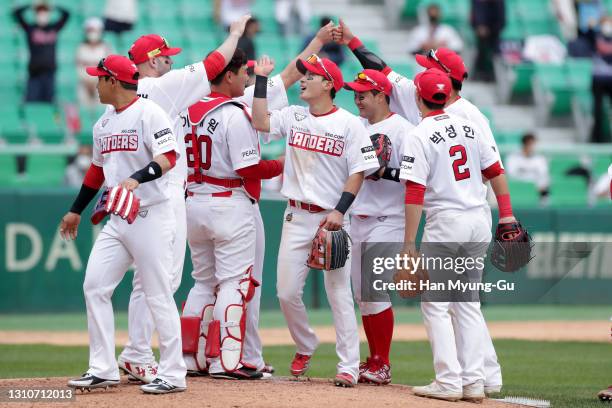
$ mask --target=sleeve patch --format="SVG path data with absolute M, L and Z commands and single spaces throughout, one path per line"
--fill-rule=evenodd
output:
M 249 160 L 255 156 L 258 156 L 258 152 L 257 149 L 253 148 L 251 149 L 245 149 L 241 151 L 241 156 L 243 160 Z
M 172 133 L 171 129 L 167 128 L 164 129 L 158 132 L 154 133 L 154 137 L 155 139 L 159 139 L 161 137 L 165 135 L 170 134 Z
M 378 161 L 374 147 L 370 145 L 371 146 L 366 146 L 361 148 L 361 150 L 363 157 L 366 162 L 373 160 L 374 160 Z

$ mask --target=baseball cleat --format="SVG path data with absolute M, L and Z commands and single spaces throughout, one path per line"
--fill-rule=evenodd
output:
M 358 383 L 366 383 L 368 382 L 364 377 L 363 379 L 363 374 L 368 370 L 370 362 L 370 357 L 368 357 L 365 362 L 360 362 L 359 369 Z
M 267 373 L 272 374 L 275 372 L 275 368 L 271 365 L 266 363 L 264 363 L 264 367 L 260 370 L 262 373 Z
M 264 374 L 254 369 L 243 366 L 234 371 L 230 372 L 224 372 L 210 373 L 210 376 L 215 379 L 245 380 L 258 380 L 263 378 Z
M 612 385 L 608 387 L 608 388 L 601 391 L 597 394 L 598 398 L 602 401 L 612 401 Z
M 91 391 L 91 389 L 96 389 L 113 387 L 117 386 L 121 382 L 118 380 L 113 380 L 103 379 L 86 372 L 81 377 L 76 379 L 72 379 L 68 381 L 67 386 L 73 388 L 83 390 Z
M 485 385 L 484 388 L 484 392 L 486 396 L 489 396 L 501 393 L 502 387 L 502 385 Z
M 311 356 L 302 354 L 296 353 L 292 362 L 290 366 L 290 370 L 292 375 L 297 377 L 302 375 L 309 369 Z
M 387 363 L 386 365 L 379 356 L 374 356 L 370 361 L 369 367 L 362 375 L 365 382 L 369 382 L 374 383 L 380 385 L 388 385 L 391 381 L 391 376 L 390 367 Z
M 483 383 L 480 381 L 475 382 L 475 383 L 463 386 L 463 397 L 462 399 L 467 401 L 474 402 L 482 402 L 486 397 Z
M 187 370 L 187 376 L 192 377 L 197 377 L 208 376 L 209 374 L 208 370 Z
M 140 386 L 141 390 L 145 393 L 154 394 L 164 394 L 178 392 L 186 391 L 186 387 L 181 387 L 175 386 L 159 378 L 155 378 L 151 383 Z
M 334 385 L 341 387 L 351 388 L 355 386 L 356 382 L 352 375 L 348 373 L 340 373 L 335 376 L 334 381 Z
M 434 381 L 430 384 L 426 386 L 417 386 L 412 389 L 413 393 L 418 396 L 451 401 L 456 401 L 460 400 L 463 396 L 463 392 L 455 392 L 450 390 L 446 390 L 441 387 L 438 383 Z
M 128 380 L 132 381 L 130 378 L 130 376 L 146 384 L 151 383 L 155 379 L 157 375 L 157 371 L 158 367 L 156 362 L 150 363 L 139 363 L 129 362 L 119 357 L 117 362 L 119 369 L 128 375 Z

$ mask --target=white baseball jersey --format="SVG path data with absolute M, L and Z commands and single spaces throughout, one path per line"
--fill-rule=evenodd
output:
M 398 215 L 404 215 L 404 200 L 405 188 L 403 183 L 400 183 L 390 180 L 381 179 L 375 181 L 367 179 L 364 182 L 351 209 L 351 213 L 357 215 L 379 216 Z M 370 124 L 367 119 L 362 118 L 362 122 L 370 135 L 375 134 L 383 134 L 388 136 L 391 142 L 391 156 L 388 167 L 393 168 L 399 168 L 403 154 L 405 141 L 414 126 L 397 114 L 392 114 L 391 116 L 375 124 Z
M 200 61 L 180 69 L 174 69 L 160 77 L 146 77 L 138 80 L 138 93 L 141 97 L 152 100 L 157 104 L 167 113 L 171 120 L 173 133 L 178 136 L 181 125 L 178 114 L 210 93 L 210 86 L 204 64 Z M 182 186 L 187 176 L 187 166 L 185 154 L 181 154 L 180 158 L 173 169 L 169 173 L 171 182 L 177 183 Z M 185 151 L 184 141 L 180 137 L 176 137 L 180 153 Z
M 221 179 L 236 179 L 241 177 L 235 171 L 243 168 L 258 164 L 260 159 L 258 134 L 252 126 L 244 110 L 240 107 L 231 102 L 223 105 L 209 112 L 197 124 L 185 123 L 181 130 L 180 136 L 185 142 L 187 146 L 187 154 L 188 172 L 191 177 L 194 173 L 194 160 L 192 135 L 193 125 L 196 125 L 196 134 L 199 151 L 199 166 L 202 170 L 202 174 Z M 192 181 L 188 183 L 188 189 L 196 193 L 211 193 L 227 191 L 227 188 L 208 183 L 198 183 Z M 190 117 L 191 121 L 198 119 Z
M 268 140 L 286 138 L 286 153 L 281 193 L 288 198 L 317 205 L 326 209 L 334 209 L 341 195 L 345 182 L 350 175 L 378 167 L 378 162 L 367 131 L 357 117 L 343 109 L 335 107 L 331 112 L 318 116 L 312 115 L 306 106 L 290 106 L 280 110 L 271 111 L 270 122 L 270 133 L 262 136 Z
M 154 157 L 173 150 L 177 152 L 177 157 L 180 157 L 170 120 L 165 112 L 155 103 L 139 97 L 130 106 L 118 113 L 112 108 L 107 110 L 96 123 L 93 128 L 93 154 L 92 163 L 103 168 L 105 179 L 108 186 L 115 186 L 131 176 L 134 172 L 143 168 L 152 161 Z M 167 200 L 167 186 L 169 178 L 165 175 L 157 179 L 140 185 L 136 191 L 136 195 L 140 200 L 141 208 Z
M 267 92 L 268 110 L 278 110 L 288 106 L 288 99 L 284 83 L 280 75 L 276 75 L 269 78 L 267 84 Z M 252 106 L 255 85 L 251 85 L 245 89 L 244 96 L 234 99 L 248 106 Z
M 441 210 L 468 210 L 487 206 L 486 197 L 486 187 L 482 182 L 481 172 L 498 161 L 493 148 L 481 134 L 477 125 L 467 120 L 451 114 L 443 112 L 425 118 L 410 134 L 405 145 L 400 174 L 400 179 L 414 181 L 427 187 L 423 204 L 428 217 Z
M 416 126 L 421 120 L 421 116 L 418 108 L 416 104 L 416 87 L 413 80 L 407 78 L 394 71 L 390 71 L 387 76 L 392 85 L 392 93 L 390 99 L 390 109 L 402 116 L 411 123 Z
M 461 97 L 451 104 L 446 106 L 444 110 L 448 113 L 454 114 L 472 122 L 478 126 L 485 141 L 493 147 L 501 166 L 503 167 L 500 154 L 492 132 L 488 118 L 474 105 L 466 99 Z

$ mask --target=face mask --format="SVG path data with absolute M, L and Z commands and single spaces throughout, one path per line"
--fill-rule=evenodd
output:
M 97 31 L 88 31 L 86 35 L 87 40 L 90 42 L 95 43 L 101 40 L 101 32 Z
M 49 12 L 45 11 L 41 11 L 36 14 L 36 21 L 39 26 L 46 26 L 49 22 Z
M 85 155 L 78 155 L 75 161 L 75 165 L 80 169 L 83 170 L 87 170 L 91 164 L 91 160 L 89 156 Z
M 604 36 L 608 37 L 612 37 L 612 22 L 605 22 L 601 27 L 601 32 Z
M 431 16 L 430 14 L 429 19 L 430 24 L 437 24 L 439 21 L 439 16 Z

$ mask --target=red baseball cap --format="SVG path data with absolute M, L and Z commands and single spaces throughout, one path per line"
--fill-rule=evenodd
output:
M 343 87 L 344 83 L 341 71 L 334 62 L 326 58 L 320 58 L 317 54 L 313 54 L 306 59 L 298 59 L 296 62 L 297 69 L 303 74 L 309 71 L 317 75 L 322 76 L 328 80 L 332 81 L 333 86 L 336 92 L 337 92 Z
M 382 92 L 389 97 L 392 92 L 392 86 L 386 75 L 379 71 L 370 69 L 365 69 L 357 74 L 353 82 L 344 83 L 344 88 L 358 92 L 364 92 L 374 90 Z
M 467 78 L 468 74 L 463 59 L 455 52 L 447 48 L 440 48 L 436 50 L 432 49 L 425 55 L 416 55 L 416 60 L 418 64 L 426 68 L 436 68 L 446 72 L 450 77 L 458 81 L 462 81 Z
M 97 66 L 92 66 L 85 68 L 88 75 L 97 77 L 106 76 L 113 77 L 120 81 L 132 84 L 138 84 L 138 70 L 135 64 L 126 57 L 119 55 L 109 55 L 108 57 L 101 59 Z
M 172 56 L 181 52 L 181 48 L 175 47 L 172 49 L 166 39 L 156 34 L 149 34 L 140 37 L 133 43 L 128 53 L 129 58 L 136 64 L 140 64 L 145 62 L 149 59 L 159 56 Z
M 448 101 L 451 91 L 452 86 L 448 74 L 436 68 L 430 68 L 416 75 L 414 81 L 419 96 L 428 101 L 434 103 L 443 104 Z

